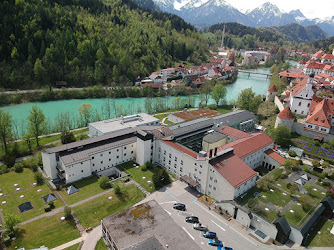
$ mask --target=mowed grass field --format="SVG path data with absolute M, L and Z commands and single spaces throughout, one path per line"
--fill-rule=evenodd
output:
M 75 225 L 73 221 L 69 221 L 61 222 L 60 219 L 63 215 L 63 212 L 58 214 L 50 217 L 45 217 L 27 224 L 18 227 L 18 236 L 16 241 L 12 242 L 11 246 L 6 249 L 15 249 L 20 248 L 31 249 L 38 248 L 44 245 L 50 249 L 68 242 L 80 237 L 80 234 Z
M 113 191 L 100 197 L 96 198 L 93 200 L 80 205 L 73 208 L 73 210 L 79 219 L 83 227 L 94 227 L 100 224 L 102 219 L 117 212 L 121 211 L 128 208 L 137 203 L 144 198 L 144 194 L 133 184 L 131 184 L 121 188 L 122 195 L 116 195 Z M 112 200 L 107 199 L 112 195 Z

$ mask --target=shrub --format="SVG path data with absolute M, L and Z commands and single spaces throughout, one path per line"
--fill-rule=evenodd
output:
M 317 140 L 315 140 L 314 143 L 315 146 L 320 146 L 321 145 L 319 141 Z
M 287 188 L 290 189 L 292 185 L 291 183 L 287 183 Z
M 289 150 L 289 152 L 288 153 L 290 157 L 296 157 L 297 155 L 295 151 L 293 150 Z
M 119 183 L 114 183 L 113 186 L 115 194 L 119 195 L 119 194 L 123 193 L 121 191 L 120 185 L 119 187 Z
M 328 187 L 332 184 L 329 182 L 323 182 L 322 185 L 326 187 Z
M 248 203 L 248 207 L 252 210 L 254 210 L 252 211 L 258 210 L 258 206 L 259 202 L 257 198 L 252 198 L 250 199 L 249 199 Z
M 0 168 L 0 175 L 8 172 L 8 169 L 7 165 L 1 165 Z
M 300 158 L 299 162 L 299 166 L 300 164 L 302 167 L 303 163 L 303 162 Z
M 23 167 L 21 163 L 15 163 L 13 168 L 16 173 L 22 173 L 23 171 Z
M 158 189 L 170 183 L 169 175 L 168 174 L 165 169 L 163 169 L 155 171 L 152 177 L 153 184 L 155 185 L 156 189 Z
M 152 169 L 153 168 L 153 164 L 150 162 L 146 162 L 146 164 L 145 164 L 147 168 L 148 169 Z
M 320 165 L 324 168 L 328 168 L 330 166 L 329 162 L 325 161 Z
M 42 174 L 43 173 L 37 172 L 34 177 L 35 177 L 35 182 L 36 180 L 37 185 L 41 185 L 45 182 L 44 181 Z
M 52 210 L 53 209 L 55 208 L 54 201 L 50 201 L 49 203 L 48 201 L 48 204 Z
M 9 231 L 4 231 L 6 232 L 3 232 L 1 236 L 2 236 L 2 240 L 6 247 L 9 247 L 11 243 L 11 238 L 9 234 L 7 232 Z
M 312 161 L 312 166 L 316 167 L 320 167 L 320 162 L 319 161 L 315 159 L 315 160 Z
M 51 211 L 51 207 L 48 203 L 47 206 L 46 204 L 44 208 L 45 212 L 47 212 Z
M 207 105 L 207 109 L 208 108 L 212 110 L 216 110 L 217 109 L 217 105 L 215 104 L 209 104 L 211 105 Z
M 141 168 L 142 171 L 147 171 L 147 165 L 142 165 Z
M 109 178 L 106 176 L 102 176 L 98 179 L 98 183 L 100 187 L 100 188 L 105 189 L 111 188 L 109 187 L 111 186 L 109 182 Z
M 71 208 L 67 206 L 65 206 L 64 209 L 64 216 L 66 220 L 68 220 L 72 219 Z

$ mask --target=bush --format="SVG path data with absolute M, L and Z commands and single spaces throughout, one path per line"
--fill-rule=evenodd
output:
M 141 168 L 142 171 L 147 171 L 147 165 L 142 165 Z
M 62 133 L 61 138 L 62 145 L 63 144 L 67 144 L 73 142 L 77 141 L 76 140 L 76 139 L 73 132 L 68 132 L 66 133 Z
M 316 146 L 320 146 L 321 145 L 319 141 L 318 140 L 314 140 L 314 145 Z
M 289 150 L 289 152 L 288 153 L 290 157 L 296 157 L 297 155 L 295 151 L 293 150 Z
M 156 189 L 158 189 L 170 183 L 170 181 L 169 176 L 165 169 L 163 169 L 155 171 L 152 177 L 153 184 L 154 184 Z
M 313 160 L 312 162 L 312 166 L 316 167 L 320 167 L 320 162 L 317 160 Z
M 55 208 L 54 201 L 50 201 L 49 203 L 48 201 L 48 204 L 52 210 L 53 209 Z
M 328 168 L 330 166 L 329 162 L 325 161 L 320 165 L 324 168 Z
M 119 194 L 123 193 L 121 191 L 120 185 L 119 187 L 119 183 L 114 183 L 113 186 L 115 194 L 119 195 Z
M 13 169 L 16 173 L 22 173 L 23 171 L 23 165 L 20 163 L 15 163 Z
M 287 188 L 290 189 L 292 185 L 291 183 L 287 183 Z
M 45 212 L 47 212 L 51 211 L 51 207 L 48 203 L 47 206 L 46 204 L 44 208 Z
M 208 108 L 212 110 L 216 110 L 217 109 L 217 105 L 215 104 L 209 104 L 211 105 L 207 105 L 207 109 Z
M 300 158 L 299 162 L 299 166 L 300 164 L 302 167 L 303 163 L 303 162 Z
M 68 220 L 72 219 L 71 208 L 67 206 L 65 206 L 64 209 L 64 216 L 66 220 Z
M 1 165 L 0 168 L 0 175 L 8 172 L 8 169 L 7 165 Z
M 100 187 L 100 188 L 105 189 L 111 188 L 109 187 L 111 186 L 109 182 L 109 178 L 106 176 L 102 176 L 98 179 L 98 183 Z
M 329 182 L 323 182 L 322 185 L 326 187 L 330 187 L 331 183 Z
M 37 172 L 34 177 L 35 177 L 35 182 L 36 180 L 37 185 L 43 185 L 44 181 L 42 174 L 43 173 Z
M 148 169 L 152 169 L 153 168 L 153 164 L 150 162 L 146 162 L 146 164 L 145 164 L 147 168 Z
M 6 232 L 3 232 L 1 236 L 2 236 L 2 240 L 6 247 L 9 247 L 11 243 L 11 238 L 9 234 L 7 232 L 9 231 L 4 231 Z

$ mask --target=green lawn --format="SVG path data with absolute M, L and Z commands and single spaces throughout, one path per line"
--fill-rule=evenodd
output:
M 75 213 L 84 227 L 94 227 L 100 224 L 101 220 L 106 217 L 110 215 L 123 210 L 135 204 L 144 198 L 144 194 L 133 184 L 122 187 L 122 195 L 117 195 L 113 192 L 106 194 L 91 201 L 75 207 L 73 209 Z M 109 195 L 113 197 L 112 200 L 108 200 Z
M 61 191 L 60 192 L 62 196 L 66 201 L 69 204 L 73 204 L 77 202 L 85 199 L 102 192 L 106 190 L 100 188 L 98 184 L 98 177 L 94 176 L 87 178 L 78 181 L 74 183 L 71 184 L 80 190 L 80 191 L 69 196 L 66 192 L 66 187 L 68 186 L 63 187 Z
M 334 224 L 334 222 L 329 220 L 323 219 L 321 219 L 321 220 L 317 225 L 313 231 L 311 232 L 306 241 L 306 246 L 317 247 L 333 247 L 334 245 L 334 237 L 330 232 Z M 317 232 L 321 231 L 320 232 L 320 233 Z
M 71 246 L 67 248 L 64 249 L 66 250 L 78 250 L 79 248 L 80 243 L 78 243 L 76 244 Z
M 32 170 L 24 168 L 22 173 L 17 173 L 13 171 L 0 175 L 0 189 L 3 191 L 0 191 L 4 195 L 15 192 L 15 189 L 18 187 L 22 189 L 32 186 L 35 181 L 34 177 L 34 173 Z M 16 187 L 12 186 L 15 184 L 20 184 Z
M 4 215 L 9 214 L 15 214 L 19 216 L 23 221 L 27 220 L 41 214 L 45 213 L 44 208 L 45 204 L 43 199 L 40 198 L 50 193 L 52 193 L 48 186 L 44 184 L 44 185 L 31 188 L 21 191 L 15 193 L 0 199 L 0 207 Z M 18 206 L 25 202 L 31 202 L 33 209 L 20 213 Z M 54 203 L 56 208 L 63 206 L 63 202 L 58 198 Z M 2 201 L 7 201 L 7 204 L 1 204 Z M 25 196 L 24 198 L 20 198 L 21 194 Z M 36 192 L 41 188 L 42 192 Z
M 33 222 L 23 225 L 19 227 L 19 232 L 17 240 L 11 244 L 11 246 L 7 249 L 12 249 L 21 248 L 30 249 L 37 248 L 43 245 L 47 246 L 50 249 L 68 242 L 80 237 L 80 234 L 75 225 L 73 221 L 69 222 L 61 222 L 60 217 L 64 215 L 61 213 L 51 217 L 45 217 Z
M 314 186 L 310 185 L 306 185 L 304 186 L 307 191 L 311 197 L 315 198 L 316 199 L 320 200 L 326 197 L 326 193 L 326 191 L 324 191 L 320 190 L 320 189 Z M 323 191 L 325 193 L 325 194 L 322 194 Z
M 283 207 L 292 199 L 289 193 L 285 192 L 286 194 L 287 195 L 283 195 L 283 191 L 278 189 L 274 187 L 270 188 L 275 191 L 273 192 L 269 191 L 271 190 L 266 191 L 262 191 L 261 190 L 259 199 L 264 203 L 269 202 L 273 203 L 275 205 L 281 206 Z M 261 197 L 264 195 L 266 198 Z
M 127 173 L 131 175 L 131 179 L 132 178 L 138 183 L 146 190 L 151 193 L 155 191 L 156 191 L 155 187 L 152 181 L 152 176 L 153 176 L 154 172 L 154 169 L 162 169 L 159 167 L 153 167 L 153 169 L 147 169 L 146 171 L 142 171 L 141 168 L 137 168 L 133 166 L 134 162 L 129 162 L 119 166 L 120 169 Z M 148 181 L 151 181 L 151 183 L 149 185 Z M 143 177 L 147 177 L 145 179 L 141 178 Z
M 104 242 L 103 241 L 102 237 L 97 243 L 95 249 L 96 250 L 108 250 L 108 249 Z
M 263 207 L 256 213 L 264 217 L 269 221 L 271 222 L 275 220 L 278 216 L 276 212 L 271 210 L 267 211 L 263 208 L 265 207 Z
M 217 111 L 222 114 L 224 114 L 232 112 L 234 110 L 232 108 L 228 109 L 221 108 L 217 108 Z
M 304 211 L 301 205 L 297 205 L 297 203 L 295 203 L 288 209 L 294 211 L 294 213 L 292 213 L 289 211 L 288 211 L 284 214 L 283 214 L 291 225 L 293 225 L 298 228 L 299 227 L 306 221 L 308 217 L 311 213 L 307 214 L 309 215 L 305 217 L 305 215 L 308 213 Z

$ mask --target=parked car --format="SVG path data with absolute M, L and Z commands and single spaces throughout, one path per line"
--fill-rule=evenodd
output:
M 217 250 L 234 250 L 232 248 L 228 247 L 217 247 Z
M 208 242 L 208 244 L 212 246 L 223 247 L 223 242 L 217 239 L 209 239 Z
M 187 216 L 185 219 L 186 222 L 191 223 L 199 223 L 199 221 L 198 217 L 194 216 Z
M 193 225 L 193 229 L 201 231 L 208 231 L 208 229 L 205 225 L 204 227 L 201 223 L 197 223 Z
M 210 239 L 216 238 L 216 236 L 217 236 L 215 232 L 213 232 L 207 231 L 203 233 L 203 237 Z
M 173 205 L 173 208 L 177 210 L 185 211 L 186 210 L 186 206 L 184 204 L 180 203 L 177 203 Z

